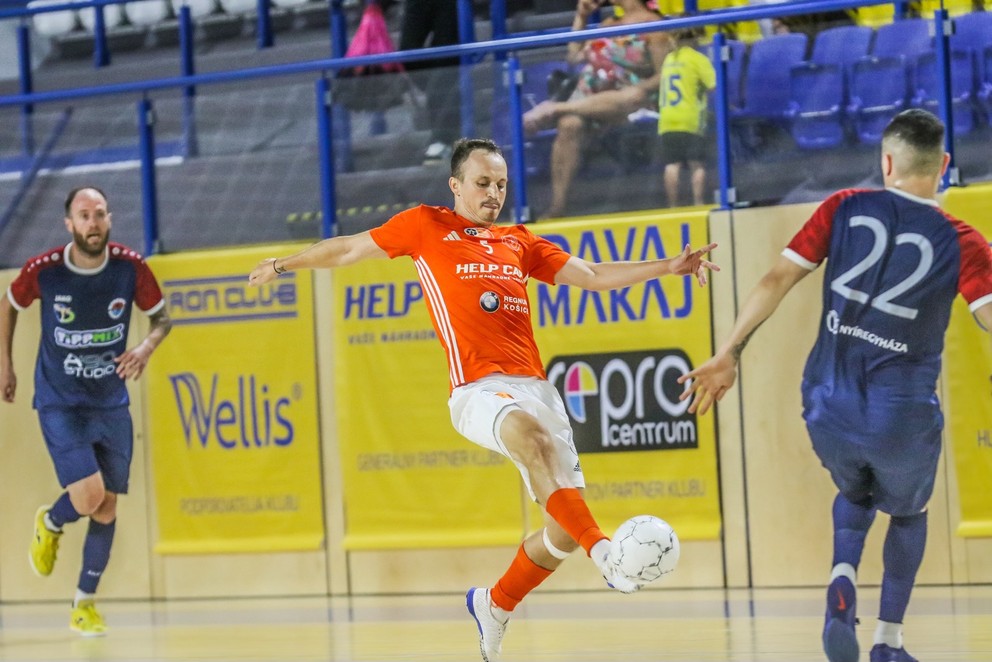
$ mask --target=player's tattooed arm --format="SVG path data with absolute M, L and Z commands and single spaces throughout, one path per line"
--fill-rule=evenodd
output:
M 172 322 L 164 305 L 160 310 L 149 316 L 150 328 L 148 333 L 141 343 L 118 356 L 115 360 L 118 364 L 116 372 L 123 379 L 136 379 L 141 376 L 151 356 L 154 351 L 171 330 Z
M 754 334 L 764 321 L 762 321 L 753 329 L 737 344 L 731 348 L 730 354 L 735 363 L 739 363 L 743 352 L 745 348 Z

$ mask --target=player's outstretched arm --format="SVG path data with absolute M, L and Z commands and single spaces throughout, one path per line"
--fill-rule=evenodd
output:
M 366 231 L 355 235 L 341 236 L 323 240 L 297 253 L 287 257 L 267 258 L 261 261 L 249 274 L 249 285 L 262 285 L 275 279 L 279 274 L 289 271 L 304 269 L 331 268 L 348 265 L 370 258 L 385 258 L 389 255 L 372 240 L 370 232 Z
M 150 317 L 150 328 L 148 333 L 141 343 L 118 356 L 114 359 L 117 364 L 116 372 L 123 379 L 136 379 L 140 377 L 154 351 L 171 330 L 172 322 L 164 306 Z
M 707 283 L 706 270 L 720 271 L 719 266 L 703 258 L 718 245 L 714 243 L 694 251 L 687 244 L 680 255 L 670 258 L 646 261 L 626 261 L 595 263 L 572 256 L 558 272 L 555 278 L 556 284 L 574 285 L 589 290 L 607 290 L 620 288 L 668 275 L 694 275 L 701 286 Z
M 736 379 L 739 359 L 750 338 L 757 329 L 775 310 L 791 288 L 810 272 L 784 257 L 779 257 L 778 262 L 762 278 L 748 296 L 738 316 L 731 334 L 711 359 L 677 380 L 680 384 L 690 383 L 680 397 L 680 401 L 693 397 L 689 412 L 703 414 L 731 388 Z
M 12 344 L 18 313 L 17 309 L 13 307 L 6 294 L 0 294 L 0 397 L 7 402 L 14 402 L 16 390 L 16 375 L 13 365 Z

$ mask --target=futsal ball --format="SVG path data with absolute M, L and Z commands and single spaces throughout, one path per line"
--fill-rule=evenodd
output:
M 669 524 L 660 518 L 649 515 L 641 515 L 630 518 L 620 525 L 611 541 L 611 557 L 616 562 L 621 573 L 632 581 L 642 584 L 654 581 L 675 569 L 680 555 L 680 545 L 677 535 Z

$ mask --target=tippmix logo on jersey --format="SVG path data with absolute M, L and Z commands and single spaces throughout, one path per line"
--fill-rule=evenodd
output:
M 495 313 L 500 307 L 500 299 L 498 293 L 491 291 L 487 291 L 482 294 L 479 302 L 482 309 L 488 313 Z
M 469 236 L 483 238 L 492 238 L 493 236 L 492 232 L 486 228 L 469 227 L 464 229 L 465 234 Z
M 689 400 L 680 401 L 679 396 L 685 389 L 676 380 L 691 370 L 690 360 L 682 349 L 673 349 L 628 352 L 617 354 L 590 354 L 553 357 L 547 367 L 548 380 L 560 391 L 572 423 L 576 447 L 580 452 L 602 452 L 668 450 L 698 447 L 697 415 L 688 412 Z
M 122 298 L 115 298 L 108 306 L 108 315 L 115 320 L 120 319 L 124 313 L 128 302 Z
M 64 324 L 71 324 L 75 319 L 75 314 L 71 307 L 63 303 L 57 303 L 59 302 L 53 304 L 53 309 L 59 323 Z

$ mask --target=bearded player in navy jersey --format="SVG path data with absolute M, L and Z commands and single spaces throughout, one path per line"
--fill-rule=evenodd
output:
M 71 190 L 65 202 L 65 225 L 73 241 L 29 260 L 0 301 L 0 393 L 5 401 L 13 403 L 17 384 L 12 355 L 13 335 L 19 311 L 40 299 L 42 330 L 35 371 L 34 408 L 38 411 L 42 432 L 59 481 L 66 491 L 50 506 L 42 506 L 36 513 L 30 553 L 31 566 L 40 577 L 52 574 L 63 525 L 89 517 L 80 576 L 69 627 L 85 636 L 101 636 L 107 628 L 93 601 L 97 586 L 108 562 L 115 529 L 117 495 L 127 493 L 133 438 L 126 379 L 140 377 L 152 353 L 172 328 L 159 285 L 142 257 L 127 247 L 109 241 L 111 218 L 105 194 L 94 186 Z M 130 350 L 126 347 L 132 304 L 151 317 L 148 336 Z
M 944 128 L 938 117 L 917 108 L 897 115 L 883 133 L 880 156 L 885 190 L 843 190 L 831 196 L 816 210 L 746 300 L 730 336 L 714 357 L 679 381 L 693 380 L 682 398 L 694 396 L 689 410 L 703 413 L 733 385 L 741 352 L 758 326 L 771 315 L 788 291 L 826 259 L 822 313 L 818 338 L 807 361 L 802 384 L 803 414 L 815 451 L 839 490 L 833 505 L 834 553 L 823 638 L 823 647 L 830 662 L 857 662 L 860 654 L 856 634 L 856 573 L 867 534 L 878 509 L 891 515 L 883 553 L 884 568 L 879 615 L 870 662 L 916 662 L 903 646 L 902 622 L 924 551 L 927 532 L 927 503 L 932 493 L 941 445 L 942 416 L 935 391 L 952 301 L 959 292 L 983 328 L 992 330 L 992 253 L 983 235 L 937 208 L 936 193 L 949 158 L 944 151 Z

